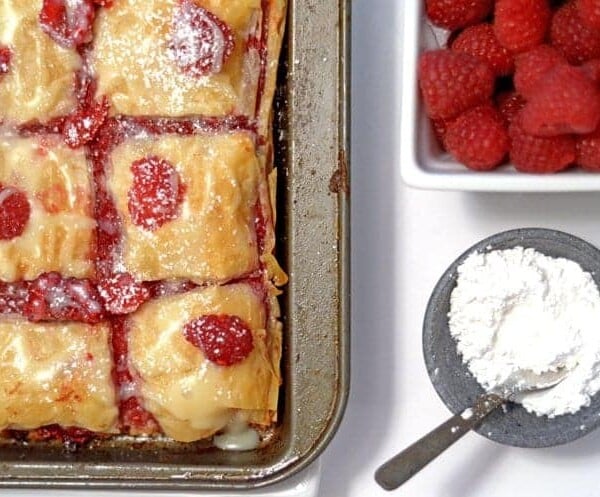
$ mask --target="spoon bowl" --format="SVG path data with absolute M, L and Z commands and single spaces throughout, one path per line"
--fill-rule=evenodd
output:
M 537 373 L 531 370 L 523 370 L 519 371 L 519 381 L 515 383 L 503 385 L 498 394 L 504 398 L 513 401 L 516 395 L 531 392 L 545 390 L 550 388 L 562 382 L 570 373 L 571 369 L 564 366 L 555 370 L 551 370 Z

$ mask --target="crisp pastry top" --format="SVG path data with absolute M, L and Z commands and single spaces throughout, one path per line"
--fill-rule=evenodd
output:
M 9 211 L 19 197 L 26 211 L 20 220 L 19 230 L 11 235 L 0 231 L 0 281 L 10 282 L 23 279 L 32 279 L 44 272 L 56 271 L 67 277 L 85 278 L 93 274 L 93 251 L 95 223 L 92 212 L 93 204 L 90 174 L 83 149 L 72 150 L 62 143 L 59 136 L 48 136 L 41 138 L 0 138 L 0 210 L 0 225 L 5 217 L 14 217 Z
M 261 443 L 258 427 L 269 427 L 276 421 L 281 357 L 281 326 L 274 285 L 284 284 L 285 276 L 274 260 L 274 188 L 271 112 L 285 7 L 283 0 L 0 0 L 0 430 L 27 430 L 28 441 L 57 440 L 81 444 L 102 434 L 165 435 L 181 441 L 199 440 L 224 430 L 225 436 L 242 422 L 251 426 L 253 444 Z
M 0 49 L 8 60 L 4 69 L 0 66 L 0 121 L 7 121 L 11 123 L 23 123 L 34 119 L 42 121 L 71 112 L 76 107 L 75 86 L 75 73 L 81 66 L 81 60 L 74 48 L 66 48 L 58 44 L 42 30 L 39 20 L 39 14 L 42 7 L 42 0 L 1 0 L 0 5 Z
M 278 332 L 266 333 L 266 308 L 261 296 L 247 283 L 196 290 L 182 295 L 166 297 L 147 303 L 129 318 L 129 362 L 136 379 L 143 405 L 152 413 L 166 434 L 176 440 L 189 441 L 209 436 L 224 427 L 238 410 L 261 411 L 262 417 L 251 411 L 254 422 L 269 422 L 271 412 L 277 409 L 277 393 L 280 382 L 279 371 L 280 337 Z M 202 350 L 188 341 L 183 333 L 185 325 L 205 315 L 234 315 L 247 324 L 252 333 L 254 347 L 248 356 L 239 363 L 228 366 L 220 366 L 207 359 Z
M 116 432 L 118 412 L 114 387 L 111 378 L 112 362 L 109 345 L 109 328 L 106 324 L 90 325 L 74 323 L 64 324 L 33 324 L 19 318 L 0 320 L 0 428 L 29 429 L 51 424 L 77 427 L 100 432 Z
M 111 153 L 108 180 L 109 189 L 113 196 L 123 225 L 123 238 L 121 250 L 123 269 L 141 281 L 184 278 L 200 283 L 224 281 L 247 274 L 258 268 L 258 252 L 254 224 L 256 203 L 258 199 L 259 167 L 252 140 L 246 132 L 217 135 L 198 135 L 185 137 L 170 135 L 126 140 Z M 165 188 L 158 190 L 149 188 L 144 181 L 144 174 L 155 178 L 164 170 L 167 175 Z M 160 205 L 162 199 L 165 205 L 162 212 L 152 212 L 155 205 Z M 147 200 L 151 204 L 144 217 L 142 206 Z M 155 222 L 148 221 L 168 211 L 172 212 Z M 175 195 L 179 198 L 168 204 L 168 195 Z M 137 188 L 142 188 L 144 193 L 136 194 Z
M 98 80 L 98 94 L 108 96 L 114 114 L 183 116 L 190 115 L 209 115 L 220 116 L 233 113 L 237 114 L 254 115 L 260 62 L 257 50 L 249 48 L 248 39 L 260 26 L 261 0 L 118 0 L 111 8 L 100 11 L 95 26 L 95 38 L 91 61 L 91 67 Z

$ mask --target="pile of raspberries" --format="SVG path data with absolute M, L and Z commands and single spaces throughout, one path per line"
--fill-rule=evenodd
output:
M 590 171 L 600 171 L 600 0 L 425 0 L 426 12 L 430 23 L 450 31 L 447 48 L 423 52 L 418 63 L 418 78 L 425 109 L 439 143 L 457 160 L 472 170 L 490 170 L 510 161 L 517 170 L 529 173 L 554 173 L 575 165 Z

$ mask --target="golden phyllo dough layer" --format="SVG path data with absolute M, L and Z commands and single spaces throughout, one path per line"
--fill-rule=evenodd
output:
M 198 0 L 193 3 L 203 7 L 222 21 L 232 30 L 235 45 L 232 52 L 219 72 L 200 76 L 189 74 L 177 65 L 169 48 L 173 35 L 173 21 L 180 0 L 119 0 L 109 9 L 103 9 L 99 14 L 95 27 L 96 36 L 92 56 L 92 69 L 98 79 L 98 94 L 108 96 L 112 111 L 117 114 L 157 116 L 175 116 L 206 115 L 221 116 L 233 113 L 237 114 L 254 115 L 260 60 L 256 51 L 248 50 L 247 40 L 259 24 L 261 0 Z
M 31 138 L 0 138 L 0 185 L 16 188 L 25 193 L 31 209 L 31 214 L 23 235 L 9 240 L 0 240 L 0 281 L 31 280 L 45 272 L 56 271 L 67 277 L 85 278 L 94 274 L 93 255 L 96 222 L 93 217 L 93 198 L 90 173 L 83 149 L 72 150 L 65 145 L 57 135 Z
M 249 284 L 235 284 L 196 290 L 185 294 L 165 297 L 146 304 L 129 318 L 129 364 L 137 379 L 137 384 L 144 407 L 151 412 L 167 435 L 179 441 L 197 440 L 211 435 L 224 427 L 240 409 L 246 411 L 253 422 L 268 424 L 273 418 L 277 405 L 277 395 L 280 382 L 279 367 L 281 336 L 276 330 L 267 334 L 265 329 L 267 320 L 265 303 Z M 219 366 L 206 359 L 201 349 L 191 344 L 184 336 L 184 326 L 192 320 L 208 314 L 230 314 L 241 318 L 252 329 L 254 348 L 250 355 L 239 364 L 226 367 Z
M 11 123 L 22 123 L 32 120 L 46 121 L 50 118 L 67 114 L 76 108 L 75 85 L 75 75 L 77 70 L 81 68 L 81 59 L 75 49 L 68 49 L 59 45 L 42 31 L 39 21 L 39 14 L 42 7 L 42 0 L 1 0 L 0 5 L 0 45 L 9 48 L 12 54 L 9 71 L 0 77 L 0 121 L 7 121 Z
M 92 325 L 74 323 L 62 324 L 57 323 L 49 324 L 32 323 L 16 318 L 0 321 L 0 428 L 27 429 L 53 424 L 69 427 L 77 427 L 99 432 L 115 432 L 117 428 L 118 411 L 114 387 L 111 376 L 112 362 L 109 344 L 109 326 L 104 324 Z
M 108 183 L 123 224 L 124 239 L 122 245 L 123 268 L 140 280 L 151 280 L 185 278 L 200 283 L 224 281 L 244 275 L 258 268 L 259 260 L 254 223 L 260 177 L 260 170 L 250 135 L 242 132 L 219 135 L 200 135 L 184 137 L 171 135 L 127 140 L 113 151 L 110 157 Z M 134 224 L 127 204 L 133 179 L 131 166 L 133 162 L 151 156 L 166 160 L 175 168 L 185 188 L 182 204 L 177 218 L 152 231 Z

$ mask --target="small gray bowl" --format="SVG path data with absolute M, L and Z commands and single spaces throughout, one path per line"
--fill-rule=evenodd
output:
M 499 233 L 481 241 L 466 251 L 446 270 L 433 291 L 426 310 L 423 329 L 423 351 L 428 374 L 438 394 L 450 410 L 456 414 L 473 404 L 475 399 L 484 392 L 467 368 L 457 351 L 456 343 L 449 333 L 448 316 L 450 308 L 450 295 L 456 284 L 457 268 L 472 253 L 513 248 L 518 246 L 535 249 L 548 256 L 566 258 L 577 262 L 586 271 L 592 274 L 595 282 L 600 288 L 600 250 L 581 239 L 566 233 L 554 230 L 537 228 L 524 228 Z M 592 399 L 591 405 L 581 409 L 577 413 L 550 418 L 529 413 L 521 405 L 510 403 L 489 415 L 476 431 L 487 438 L 506 445 L 535 448 L 559 445 L 578 439 L 598 427 L 600 423 L 600 395 L 596 394 Z

